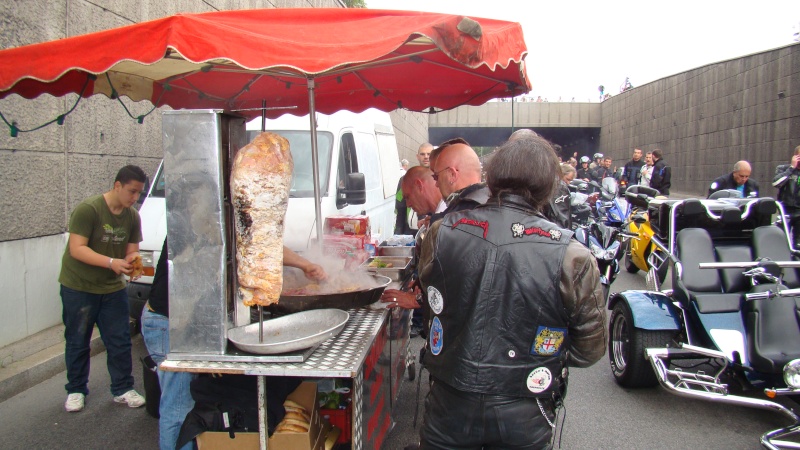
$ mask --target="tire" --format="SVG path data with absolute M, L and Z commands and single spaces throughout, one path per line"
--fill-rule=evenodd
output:
M 650 362 L 644 357 L 645 348 L 658 348 L 667 347 L 672 339 L 674 332 L 666 330 L 642 330 L 634 327 L 631 312 L 628 306 L 624 301 L 620 301 L 613 307 L 609 328 L 608 354 L 612 372 L 617 383 L 621 386 L 628 388 L 653 387 L 658 384 L 658 380 Z
M 633 274 L 637 273 L 640 269 L 633 263 L 631 256 L 630 251 L 627 251 L 624 256 L 624 262 L 625 268 L 627 272 Z
M 416 364 L 412 362 L 407 366 L 408 374 L 408 380 L 410 381 L 414 381 L 416 377 Z

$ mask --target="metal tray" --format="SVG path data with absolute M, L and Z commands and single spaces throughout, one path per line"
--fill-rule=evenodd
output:
M 406 274 L 411 262 L 412 258 L 404 256 L 380 256 L 376 257 L 371 257 L 361 264 L 360 268 L 372 272 L 389 277 L 393 281 L 401 281 Z M 376 259 L 392 264 L 392 268 L 385 268 L 369 267 L 369 264 Z
M 415 246 L 392 246 L 386 245 L 385 241 L 380 245 L 378 247 L 378 252 L 381 257 L 392 256 L 409 257 L 413 256 Z
M 259 323 L 252 323 L 245 326 L 229 329 L 228 338 L 231 343 L 241 350 L 257 354 L 276 354 L 294 351 L 314 346 L 336 335 L 342 330 L 349 319 L 349 313 L 338 309 L 320 309 L 301 312 L 265 321 L 263 325 L 263 342 L 259 342 Z

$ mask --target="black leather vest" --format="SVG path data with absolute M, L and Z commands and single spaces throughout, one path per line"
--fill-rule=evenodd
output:
M 535 213 L 521 197 L 506 194 L 499 202 L 495 198 L 473 210 L 449 214 L 443 220 L 438 232 L 432 271 L 422 281 L 427 293 L 431 316 L 429 322 L 428 349 L 424 362 L 434 377 L 459 390 L 489 394 L 522 397 L 549 397 L 562 381 L 568 346 L 568 317 L 563 307 L 559 289 L 563 260 L 572 232 L 562 229 Z

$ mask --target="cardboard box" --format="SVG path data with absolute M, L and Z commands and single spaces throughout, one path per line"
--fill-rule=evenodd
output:
M 335 234 L 369 236 L 370 234 L 370 230 L 369 217 L 364 215 L 359 215 L 357 216 L 330 216 L 325 219 L 324 228 L 324 234 Z
M 308 410 L 311 416 L 309 431 L 304 433 L 274 433 L 269 439 L 268 445 L 269 449 L 292 450 L 323 450 L 329 426 L 326 421 L 323 425 L 319 412 L 316 383 L 310 382 L 303 382 L 296 390 L 289 395 L 288 399 L 293 400 Z M 235 438 L 231 439 L 228 432 L 205 432 L 197 437 L 198 450 L 259 450 L 259 433 L 235 433 Z

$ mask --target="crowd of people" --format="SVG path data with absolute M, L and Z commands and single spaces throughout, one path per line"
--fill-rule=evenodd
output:
M 589 250 L 572 238 L 569 221 L 569 182 L 575 179 L 599 180 L 612 175 L 630 184 L 646 184 L 668 197 L 672 172 L 659 148 L 647 153 L 637 148 L 617 176 L 611 167 L 612 159 L 597 152 L 591 162 L 587 156 L 561 163 L 551 143 L 531 130 L 518 130 L 493 153 L 485 168 L 468 142 L 458 137 L 435 146 L 424 142 L 417 151 L 418 165 L 406 168 L 398 185 L 396 234 L 426 231 L 418 241 L 417 282 L 405 289 L 386 289 L 380 298 L 390 306 L 418 310 L 416 326 L 426 341 L 423 363 L 432 375 L 418 447 L 425 449 L 472 448 L 546 448 L 552 439 L 556 417 L 568 384 L 568 367 L 589 367 L 604 355 L 607 341 L 605 305 L 597 265 Z M 125 166 L 119 171 L 110 190 L 82 201 L 71 214 L 60 277 L 66 344 L 67 377 L 65 411 L 74 412 L 84 410 L 89 378 L 89 339 L 96 324 L 105 345 L 114 402 L 140 408 L 146 401 L 133 387 L 127 292 L 124 275 L 132 275 L 142 235 L 139 216 L 134 206 L 147 178 L 137 166 Z M 155 273 L 150 299 L 142 315 L 144 342 L 157 362 L 165 358 L 169 346 L 168 251 L 166 240 Z M 160 448 L 175 448 L 181 424 L 194 404 L 189 389 L 193 374 L 158 371 L 161 387 Z M 788 163 L 776 167 L 773 182 L 797 236 L 800 219 L 800 145 Z M 731 172 L 712 181 L 708 195 L 724 189 L 737 190 L 745 197 L 760 195 L 758 184 L 750 177 L 752 169 L 748 161 L 738 161 Z M 324 280 L 328 274 L 319 266 L 284 247 L 284 265 L 300 268 L 310 280 Z

